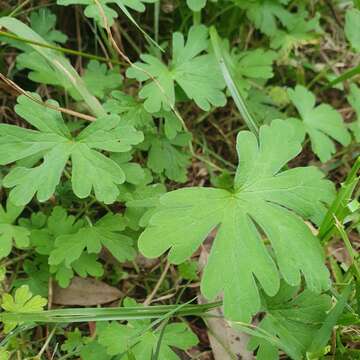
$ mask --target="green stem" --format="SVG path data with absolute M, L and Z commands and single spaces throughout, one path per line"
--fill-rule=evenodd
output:
M 194 11 L 193 14 L 193 24 L 196 25 L 200 25 L 202 20 L 201 19 L 201 11 Z
M 17 36 L 8 32 L 0 30 L 0 36 L 3 36 L 11 39 L 30 44 L 57 51 L 67 54 L 69 54 L 100 61 L 103 62 L 110 62 L 113 64 L 119 65 L 123 65 L 124 63 L 116 60 L 110 59 L 103 57 L 79 51 L 61 47 L 53 45 L 43 43 L 20 37 Z

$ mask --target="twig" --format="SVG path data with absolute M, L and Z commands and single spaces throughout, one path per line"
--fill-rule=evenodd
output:
M 143 306 L 148 306 L 152 301 L 152 300 L 156 294 L 165 278 L 168 271 L 170 267 L 170 263 L 168 261 L 165 266 L 164 270 L 161 275 L 152 292 L 151 293 L 146 299 L 143 304 L 145 305 Z
M 8 85 L 14 89 L 21 94 L 25 96 L 36 103 L 53 110 L 68 114 L 68 115 L 86 120 L 91 122 L 96 120 L 96 118 L 90 115 L 83 114 L 69 109 L 58 106 L 58 107 L 41 101 L 37 99 L 30 95 L 30 93 L 25 91 L 21 87 L 1 73 L 0 74 L 0 79 L 2 80 Z

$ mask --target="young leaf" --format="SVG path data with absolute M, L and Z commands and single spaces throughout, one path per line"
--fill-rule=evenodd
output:
M 148 140 L 150 141 L 150 146 L 147 165 L 154 173 L 163 174 L 170 179 L 179 182 L 185 182 L 187 179 L 187 168 L 190 162 L 189 159 L 189 154 L 181 149 L 187 146 L 191 138 L 190 133 L 184 133 L 176 135 L 176 137 L 170 140 L 163 136 L 148 136 Z
M 41 228 L 32 229 L 31 234 L 31 243 L 38 254 L 49 256 L 55 250 L 55 242 L 58 237 L 77 233 L 84 225 L 84 221 L 80 220 L 76 221 L 75 217 L 67 214 L 66 210 L 61 207 L 57 206 L 53 210 L 46 222 Z M 98 277 L 102 275 L 104 271 L 102 265 L 97 260 L 97 256 L 93 254 L 81 253 L 78 259 L 71 263 L 71 266 L 66 267 L 64 262 L 54 265 L 52 264 L 48 270 L 47 268 L 45 274 L 49 272 L 55 274 L 55 278 L 61 287 L 67 287 L 74 276 L 74 272 L 82 277 L 91 276 Z M 32 279 L 35 271 L 31 275 L 29 281 L 33 284 L 37 279 Z M 49 261 L 47 257 L 45 261 Z
M 40 11 L 35 11 L 31 12 L 30 17 L 30 22 L 32 31 L 33 30 L 38 34 L 44 39 L 50 43 L 59 43 L 64 44 L 67 40 L 67 36 L 63 33 L 55 29 L 56 21 L 56 15 L 51 12 L 48 8 L 42 8 L 38 10 Z
M 331 306 L 331 297 L 327 295 L 318 295 L 306 290 L 297 295 L 299 289 L 282 283 L 279 293 L 273 298 L 264 295 L 264 308 L 263 310 L 266 314 L 259 324 L 258 328 L 265 331 L 270 335 L 278 338 L 280 342 L 284 346 L 283 351 L 287 351 L 289 356 L 295 359 L 302 359 L 308 350 L 316 333 L 320 328 L 323 321 L 325 320 L 327 312 Z M 279 360 L 279 351 L 274 345 L 262 338 L 253 337 L 249 344 L 252 350 L 258 348 L 257 355 L 258 360 Z
M 231 72 L 237 87 L 246 94 L 248 90 L 252 87 L 252 83 L 257 79 L 263 79 L 265 80 L 273 77 L 273 72 L 272 65 L 277 56 L 277 54 L 273 51 L 267 51 L 262 49 L 258 49 L 239 52 L 234 51 L 230 52 L 229 45 L 227 42 L 223 42 L 223 47 L 222 52 L 226 62 Z
M 117 186 L 125 181 L 124 173 L 120 166 L 99 151 L 120 152 L 126 152 L 130 150 L 132 145 L 142 142 L 144 136 L 129 125 L 123 125 L 120 118 L 114 115 L 102 117 L 82 130 L 75 138 L 72 137 L 59 112 L 37 103 L 22 95 L 18 99 L 18 104 L 15 108 L 16 112 L 37 129 L 36 131 L 5 124 L 0 124 L 0 164 L 4 165 L 33 156 L 43 157 L 43 161 L 40 165 L 30 168 L 16 165 L 4 179 L 3 183 L 5 187 L 13 188 L 10 193 L 10 200 L 17 205 L 26 205 L 36 193 L 39 201 L 46 201 L 52 196 L 60 180 L 65 167 L 70 158 L 72 163 L 72 188 L 76 196 L 83 198 L 89 196 L 93 188 L 98 200 L 107 203 L 113 203 L 119 193 Z M 49 100 L 49 104 L 57 106 L 56 102 Z M 40 100 L 39 95 L 35 94 L 33 96 Z
M 118 355 L 131 351 L 136 360 L 147 360 L 151 359 L 151 355 L 155 352 L 159 339 L 160 333 L 159 329 L 153 330 L 149 328 L 151 323 L 150 320 L 131 320 L 126 326 L 115 322 L 109 323 L 105 326 L 99 329 L 99 337 L 98 341 L 106 350 L 109 355 Z M 171 347 L 185 350 L 197 344 L 198 341 L 196 336 L 185 323 L 173 323 L 166 326 L 161 341 L 161 345 L 159 359 L 164 360 L 172 360 L 179 359 L 177 355 L 172 351 Z M 125 299 L 124 304 L 125 307 L 130 307 L 138 306 L 134 300 L 130 299 Z
M 278 30 L 278 20 L 283 26 L 287 27 L 292 25 L 296 19 L 296 14 L 293 14 L 283 6 L 288 4 L 290 0 L 268 0 L 252 1 L 234 0 L 235 3 L 241 8 L 245 10 L 248 18 L 254 23 L 255 27 L 261 30 L 265 35 L 272 36 L 276 34 Z
M 119 72 L 119 68 L 108 69 L 106 64 L 102 64 L 95 60 L 91 60 L 87 65 L 86 69 L 82 78 L 83 78 L 85 84 L 90 93 L 97 97 L 101 99 L 112 90 L 120 87 L 122 83 L 122 77 Z M 73 97 L 77 100 L 81 99 L 80 95 L 77 95 L 75 89 L 72 90 L 73 94 L 75 91 L 75 96 L 72 94 Z
M 303 86 L 298 85 L 293 89 L 289 89 L 288 93 L 291 100 L 296 107 L 301 117 L 302 121 L 298 120 L 294 120 L 299 131 L 304 131 L 309 135 L 314 153 L 317 155 L 322 162 L 328 161 L 336 151 L 335 145 L 331 138 L 333 138 L 344 146 L 349 144 L 351 140 L 350 135 L 344 123 L 340 114 L 328 104 L 322 104 L 316 107 L 316 98 L 312 93 Z
M 14 242 L 16 247 L 21 249 L 26 247 L 29 245 L 29 241 L 30 231 L 24 227 L 15 225 L 17 219 L 24 209 L 24 207 L 20 206 L 15 206 L 8 198 L 5 210 L 0 204 L 0 259 L 5 257 L 9 255 L 11 251 Z
M 329 274 L 324 262 L 322 250 L 318 241 L 302 219 L 309 219 L 319 224 L 325 211 L 324 203 L 329 204 L 335 195 L 332 183 L 323 179 L 322 173 L 314 167 L 298 168 L 281 171 L 284 166 L 301 151 L 300 139 L 293 126 L 281 120 L 274 120 L 270 126 L 261 126 L 258 143 L 254 134 L 247 131 L 239 132 L 237 140 L 237 149 L 240 160 L 232 191 L 212 188 L 186 188 L 170 192 L 162 197 L 159 206 L 139 240 L 140 251 L 146 256 L 151 258 L 159 256 L 170 248 L 168 256 L 170 262 L 178 264 L 188 259 L 211 231 L 217 228 L 217 235 L 203 277 L 201 287 L 203 294 L 210 300 L 223 291 L 225 314 L 228 318 L 247 322 L 260 308 L 260 299 L 256 279 L 267 294 L 271 296 L 277 293 L 280 283 L 280 273 L 288 284 L 295 286 L 299 284 L 302 272 L 310 290 L 318 292 L 329 287 Z M 277 265 L 262 240 L 259 229 L 263 232 L 271 243 Z
M 356 85 L 351 83 L 350 88 L 350 93 L 348 97 L 348 100 L 351 106 L 352 106 L 356 113 L 357 117 L 356 121 L 352 122 L 349 126 L 354 135 L 357 142 L 360 142 L 360 88 Z
M 159 0 L 98 0 L 101 6 L 107 19 L 108 24 L 109 26 L 113 25 L 114 21 L 118 16 L 117 12 L 108 5 L 110 4 L 114 4 L 118 5 L 122 10 L 123 7 L 128 8 L 136 11 L 141 12 L 145 11 L 145 7 L 144 3 L 153 3 Z M 65 6 L 70 5 L 85 5 L 85 15 L 90 18 L 94 18 L 101 26 L 104 26 L 104 21 L 99 10 L 99 6 L 92 0 L 57 0 L 57 4 Z
M 226 104 L 226 99 L 222 91 L 225 85 L 213 55 L 209 54 L 200 55 L 208 48 L 208 31 L 205 26 L 201 25 L 192 27 L 189 32 L 186 44 L 185 44 L 183 35 L 177 32 L 173 34 L 172 44 L 173 46 L 173 54 L 171 63 L 167 66 L 157 58 L 151 55 L 141 55 L 142 63 L 136 63 L 137 68 L 132 67 L 127 70 L 127 76 L 146 83 L 138 95 L 145 100 L 144 105 L 145 109 L 150 113 L 159 112 L 162 108 L 168 111 L 175 103 L 175 82 L 184 90 L 189 99 L 194 100 L 197 105 L 203 110 L 208 111 L 211 105 L 218 106 L 222 106 Z M 156 83 L 149 75 L 150 73 L 157 81 Z
M 321 34 L 321 28 L 319 24 L 320 14 L 317 13 L 316 16 L 310 19 L 307 19 L 307 12 L 304 12 L 305 15 L 299 14 L 295 22 L 288 27 L 286 31 L 282 30 L 277 31 L 274 35 L 271 40 L 271 48 L 279 50 L 279 57 L 278 62 L 286 62 L 292 50 L 304 45 L 317 43 L 320 32 Z
M 360 52 L 360 10 L 355 8 L 347 10 L 345 20 L 345 34 L 352 47 L 356 52 Z
M 111 94 L 111 98 L 106 101 L 104 105 L 105 110 L 113 114 L 121 115 L 122 120 L 128 124 L 134 126 L 137 130 L 149 131 L 154 130 L 155 127 L 152 115 L 146 111 L 142 103 L 137 101 L 134 97 L 127 95 L 120 91 L 113 91 Z
M 42 311 L 47 302 L 47 300 L 37 295 L 33 297 L 27 285 L 23 285 L 15 291 L 14 297 L 9 294 L 4 294 L 2 298 L 2 302 L 1 306 L 5 311 L 9 312 L 18 313 L 22 313 L 35 312 Z M 4 321 L 5 328 L 3 332 L 8 333 L 16 327 L 20 323 L 9 321 Z
M 103 246 L 108 249 L 113 256 L 119 261 L 131 260 L 135 257 L 135 252 L 132 239 L 120 233 L 125 227 L 124 220 L 121 215 L 115 215 L 108 213 L 94 225 L 82 228 L 74 234 L 62 235 L 56 238 L 54 250 L 50 253 L 49 262 L 50 265 L 58 265 L 64 262 L 66 267 L 70 268 L 74 262 L 79 259 L 86 248 L 89 254 L 98 254 L 101 250 Z

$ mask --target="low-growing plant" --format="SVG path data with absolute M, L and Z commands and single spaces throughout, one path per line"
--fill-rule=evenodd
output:
M 339 74 L 337 61 L 342 58 L 347 67 L 358 57 L 360 30 L 359 3 L 274 0 L 173 0 L 59 0 L 55 3 L 28 1 L 14 7 L 11 1 L 0 12 L 0 39 L 3 59 L 1 79 L 5 90 L 0 128 L 1 201 L 0 210 L 0 276 L 2 297 L 0 319 L 3 324 L 0 359 L 169 360 L 184 358 L 199 359 L 210 345 L 203 333 L 214 335 L 208 318 L 216 311 L 247 345 L 238 356 L 268 360 L 286 357 L 293 359 L 354 359 L 359 357 L 360 268 L 358 254 L 359 241 L 360 95 L 357 66 Z M 75 29 L 66 26 L 75 15 Z M 230 359 L 236 359 L 232 349 L 226 349 Z

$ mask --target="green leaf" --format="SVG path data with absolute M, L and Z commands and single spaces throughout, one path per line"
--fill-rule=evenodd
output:
M 32 11 L 30 15 L 30 19 L 31 29 L 33 30 L 38 34 L 44 39 L 50 43 L 59 43 L 64 44 L 67 40 L 67 36 L 63 33 L 55 29 L 56 21 L 56 15 L 52 13 L 48 8 L 42 8 L 37 11 Z
M 133 66 L 127 70 L 127 76 L 131 78 L 135 78 L 139 81 L 146 82 L 138 95 L 143 99 L 145 99 L 144 106 L 147 111 L 151 113 L 158 112 L 162 109 L 169 111 L 171 107 L 175 105 L 175 82 L 179 85 L 185 93 L 189 99 L 194 100 L 197 105 L 203 110 L 208 111 L 211 105 L 216 106 L 222 106 L 226 104 L 226 99 L 222 91 L 225 85 L 213 55 L 209 54 L 201 54 L 208 48 L 208 31 L 205 26 L 201 25 L 192 27 L 189 32 L 186 44 L 185 44 L 183 34 L 177 32 L 173 34 L 172 42 L 173 48 L 173 54 L 171 63 L 167 66 L 159 59 L 151 55 L 141 55 L 142 63 L 137 62 L 135 67 Z M 150 74 L 158 81 L 156 82 L 148 75 Z
M 69 353 L 76 352 L 80 350 L 83 344 L 84 339 L 83 339 L 80 331 L 77 327 L 75 330 L 70 332 L 66 333 L 66 339 L 62 345 L 61 346 L 61 350 L 66 352 Z
M 159 329 L 151 329 L 151 324 L 150 320 L 133 320 L 124 325 L 114 322 L 108 324 L 98 330 L 99 337 L 98 342 L 104 347 L 109 355 L 116 355 L 131 352 L 136 360 L 149 360 L 156 349 L 160 334 Z M 172 347 L 185 350 L 197 344 L 198 340 L 196 336 L 185 323 L 173 323 L 166 326 L 161 341 L 161 346 L 159 355 L 159 359 L 164 360 L 172 360 L 180 358 L 173 352 Z M 130 299 L 125 299 L 124 304 L 125 307 L 136 306 L 136 302 Z
M 239 52 L 234 51 L 230 54 L 228 51 L 223 53 L 229 55 L 226 58 L 227 63 L 230 67 L 235 80 L 240 89 L 248 90 L 251 87 L 253 79 L 269 79 L 273 77 L 273 72 L 272 65 L 278 54 L 270 50 L 268 51 L 260 48 L 258 49 Z
M 356 52 L 360 52 L 360 10 L 359 10 L 355 8 L 347 10 L 345 18 L 345 34 L 352 47 Z
M 152 184 L 146 185 L 139 186 L 135 188 L 131 187 L 131 188 L 128 187 L 122 191 L 120 196 L 122 201 L 126 202 L 126 209 L 124 215 L 128 222 L 129 227 L 134 230 L 139 230 L 140 227 L 144 227 L 147 223 L 149 218 L 159 203 L 160 196 L 166 193 L 166 187 L 162 184 Z M 120 185 L 123 187 L 125 185 Z
M 188 7 L 193 11 L 197 12 L 204 8 L 206 4 L 207 0 L 186 0 Z
M 75 233 L 66 235 L 61 235 L 55 239 L 55 246 L 49 257 L 49 265 L 58 265 L 64 262 L 66 267 L 70 268 L 74 262 L 79 259 L 86 248 L 88 254 L 98 254 L 101 250 L 103 246 L 108 249 L 111 254 L 120 262 L 133 259 L 136 253 L 134 249 L 132 239 L 119 232 L 125 230 L 125 226 L 124 220 L 121 215 L 108 213 L 98 221 L 95 225 L 82 228 Z M 78 264 L 78 266 L 85 266 L 85 264 Z
M 110 360 L 112 357 L 106 353 L 106 351 L 104 347 L 97 342 L 93 341 L 88 344 L 85 345 L 82 349 L 80 353 L 82 359 L 91 360 Z
M 46 226 L 40 229 L 33 229 L 31 232 L 31 242 L 38 254 L 49 256 L 56 248 L 55 244 L 58 237 L 69 235 L 74 235 L 82 229 L 84 225 L 84 220 L 78 220 L 73 216 L 67 214 L 66 210 L 61 207 L 57 206 L 53 210 L 46 222 Z M 50 268 L 46 271 L 55 274 L 56 279 L 61 287 L 67 287 L 76 272 L 80 277 L 92 276 L 97 277 L 102 276 L 104 271 L 101 263 L 98 262 L 96 254 L 88 254 L 82 252 L 78 258 L 71 263 L 71 266 L 66 266 L 64 262 L 57 264 L 51 264 Z M 40 279 L 33 278 L 36 273 L 34 266 L 32 269 L 29 284 L 38 285 Z M 23 269 L 27 272 L 25 268 Z
M 87 198 L 93 189 L 98 200 L 107 203 L 113 203 L 119 193 L 117 186 L 125 181 L 125 175 L 120 166 L 99 151 L 118 152 L 126 152 L 130 150 L 132 145 L 140 143 L 143 139 L 142 133 L 127 125 L 123 125 L 120 118 L 114 115 L 102 117 L 82 130 L 75 138 L 72 137 L 59 112 L 34 102 L 25 96 L 19 96 L 18 104 L 15 108 L 16 112 L 39 130 L 31 130 L 5 124 L 0 124 L 0 164 L 4 165 L 36 155 L 43 158 L 43 163 L 31 168 L 20 166 L 13 167 L 8 175 L 4 178 L 3 185 L 9 188 L 13 188 L 10 193 L 10 200 L 17 205 L 26 205 L 37 193 L 37 199 L 42 202 L 47 200 L 53 195 L 68 161 L 70 158 L 72 165 L 72 174 L 71 179 L 73 192 L 80 198 Z M 57 106 L 56 102 L 48 100 L 48 104 Z M 40 96 L 33 94 L 37 98 L 40 102 Z
M 282 350 L 287 352 L 293 359 L 303 359 L 310 346 L 314 336 L 325 319 L 327 311 L 331 308 L 331 297 L 327 295 L 317 295 L 308 290 L 298 293 L 299 288 L 290 286 L 283 283 L 279 292 L 276 296 L 272 298 L 264 295 L 264 308 L 263 310 L 266 314 L 259 324 L 257 328 L 263 330 L 270 336 L 276 337 L 283 346 Z M 279 359 L 279 353 L 277 347 L 262 338 L 253 337 L 248 345 L 253 351 L 258 347 L 257 356 L 257 360 L 275 360 Z
M 1 306 L 4 310 L 8 312 L 19 313 L 25 313 L 42 311 L 44 306 L 47 304 L 47 300 L 37 295 L 33 297 L 28 286 L 24 285 L 15 291 L 15 295 L 13 296 L 9 294 L 4 294 L 2 298 L 2 302 Z M 4 328 L 5 333 L 8 333 L 16 327 L 20 323 L 16 322 L 8 322 L 4 322 L 5 330 Z
M 323 322 L 321 326 L 311 338 L 311 342 L 310 351 L 315 352 L 322 348 L 326 346 L 331 336 L 332 331 L 336 325 L 339 318 L 343 313 L 344 309 L 347 304 L 348 299 L 352 291 L 352 286 L 348 285 L 342 292 L 336 304 L 327 315 Z
M 319 158 L 323 162 L 330 160 L 332 156 L 336 151 L 335 145 L 332 138 L 345 146 L 349 144 L 351 140 L 350 135 L 346 127 L 340 114 L 328 104 L 322 104 L 316 107 L 316 98 L 312 93 L 303 86 L 298 85 L 293 89 L 289 89 L 288 93 L 291 100 L 296 107 L 301 117 L 302 121 L 296 120 L 296 127 L 301 131 L 303 131 L 309 135 L 313 151 Z
M 33 81 L 38 83 L 51 85 L 61 87 L 73 97 L 76 101 L 80 101 L 82 98 L 74 84 L 59 71 L 50 65 L 41 55 L 34 51 L 30 52 L 26 52 L 17 56 L 16 62 L 19 69 L 26 69 L 30 70 L 28 77 Z M 118 68 L 108 69 L 106 65 L 102 64 L 95 60 L 91 60 L 87 65 L 82 80 L 87 89 L 90 93 L 98 98 L 102 99 L 112 90 L 120 87 L 122 83 L 122 77 L 119 72 Z
M 161 203 L 139 240 L 139 249 L 146 256 L 151 258 L 159 256 L 170 248 L 168 256 L 170 262 L 180 264 L 192 255 L 211 231 L 217 228 L 217 233 L 207 265 L 204 271 L 201 287 L 204 296 L 211 299 L 221 292 L 224 293 L 225 317 L 246 322 L 260 309 L 260 300 L 258 286 L 255 279 L 269 296 L 277 294 L 280 284 L 280 273 L 288 284 L 295 286 L 300 283 L 302 272 L 310 290 L 318 293 L 329 286 L 329 274 L 324 262 L 323 252 L 319 242 L 302 219 L 310 219 L 318 224 L 326 211 L 324 203 L 329 204 L 335 195 L 332 183 L 323 179 L 323 174 L 315 167 L 297 168 L 281 171 L 283 167 L 301 151 L 300 139 L 293 126 L 281 120 L 274 120 L 270 126 L 261 126 L 258 142 L 253 134 L 247 131 L 239 132 L 237 140 L 237 149 L 240 160 L 232 191 L 212 188 L 186 188 L 170 192 L 161 198 Z M 270 254 L 262 239 L 258 228 L 264 233 L 271 244 L 275 260 Z M 233 274 L 241 274 L 240 278 Z
M 13 244 L 15 244 L 17 248 L 21 249 L 25 248 L 29 246 L 29 241 L 30 231 L 24 227 L 15 225 L 17 219 L 24 209 L 24 207 L 14 205 L 8 198 L 5 210 L 0 204 L 0 259 L 5 257 L 9 255 L 11 251 Z
M 114 21 L 118 16 L 117 12 L 108 5 L 111 4 L 116 4 L 122 9 L 123 7 L 131 9 L 136 11 L 141 12 L 145 11 L 145 7 L 144 3 L 153 3 L 158 0 L 99 0 L 99 2 L 107 19 L 108 24 L 109 26 L 113 25 Z M 85 5 L 85 15 L 90 18 L 94 18 L 101 26 L 104 26 L 104 22 L 99 10 L 99 6 L 92 0 L 57 0 L 57 4 L 65 6 L 70 5 Z
M 282 30 L 277 31 L 274 35 L 271 40 L 271 47 L 274 49 L 280 50 L 278 62 L 283 63 L 288 61 L 289 55 L 291 51 L 305 45 L 318 43 L 319 34 L 321 33 L 321 28 L 319 24 L 320 16 L 321 15 L 317 13 L 312 19 L 308 19 L 307 12 L 302 13 L 297 16 L 296 20 L 286 31 Z
M 38 256 L 32 261 L 26 258 L 23 264 L 24 273 L 28 276 L 25 278 L 16 279 L 13 283 L 14 287 L 19 287 L 23 285 L 27 285 L 33 294 L 42 296 L 47 298 L 48 294 L 49 272 L 49 268 L 47 262 L 47 258 L 42 256 Z
M 296 20 L 296 14 L 292 13 L 283 6 L 288 4 L 290 0 L 268 0 L 252 1 L 234 0 L 235 3 L 241 8 L 246 10 L 247 17 L 253 22 L 256 28 L 257 28 L 265 34 L 269 36 L 272 36 L 276 34 L 278 30 L 278 23 L 282 24 L 283 26 L 288 27 L 292 25 Z
M 150 141 L 150 147 L 148 157 L 147 166 L 154 172 L 158 174 L 163 174 L 170 179 L 179 182 L 183 182 L 187 181 L 187 168 L 190 163 L 189 155 L 188 152 L 184 151 L 184 147 L 188 146 L 191 136 L 189 133 L 182 133 L 170 140 L 163 136 L 148 136 L 148 140 Z
M 178 268 L 180 276 L 185 279 L 188 280 L 194 281 L 198 279 L 198 274 L 197 276 L 198 268 L 197 262 L 189 260 L 180 264 L 179 264 Z
M 65 82 L 71 82 L 94 115 L 99 116 L 104 116 L 105 112 L 101 105 L 95 97 L 90 94 L 81 78 L 68 60 L 56 51 L 43 47 L 32 44 L 28 45 L 46 60 L 49 66 L 53 67 L 63 77 Z M 0 27 L 4 27 L 19 37 L 27 39 L 34 42 L 49 45 L 42 37 L 20 21 L 12 17 L 2 17 L 0 20 Z
M 360 142 L 360 88 L 356 85 L 351 83 L 350 88 L 350 93 L 347 99 L 355 111 L 357 116 L 357 117 L 356 121 L 352 122 L 349 126 L 354 135 L 357 142 Z
M 120 91 L 113 91 L 111 94 L 111 99 L 109 99 L 105 102 L 104 107 L 109 113 L 121 115 L 123 121 L 135 127 L 136 129 L 146 131 L 153 130 L 155 126 L 152 115 L 146 111 L 142 103 L 137 101 L 134 97 L 127 95 Z
M 122 83 L 122 76 L 121 76 L 118 68 L 108 69 L 106 65 L 99 62 L 95 60 L 91 60 L 87 65 L 86 69 L 82 78 L 87 88 L 90 92 L 92 94 L 102 100 L 110 91 L 120 87 Z M 75 93 L 75 97 L 73 94 L 71 95 L 77 100 L 81 99 L 81 97 Z

